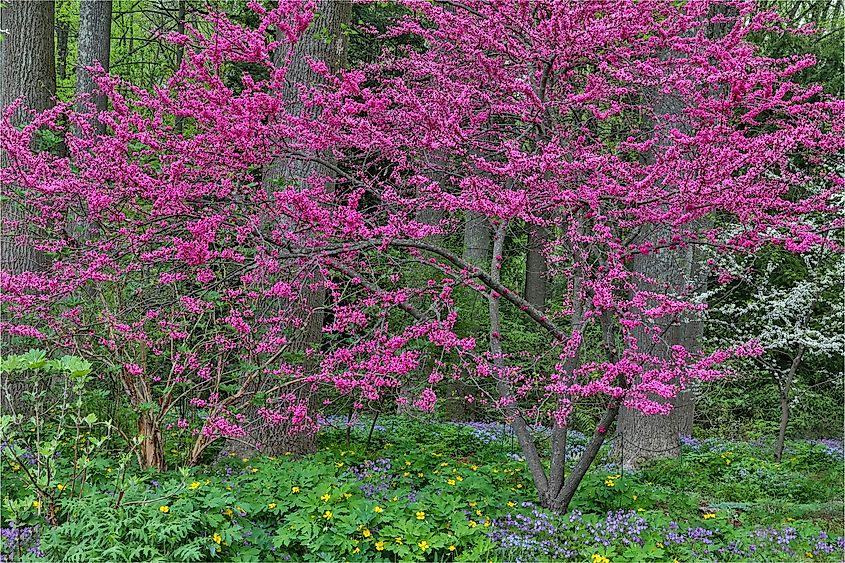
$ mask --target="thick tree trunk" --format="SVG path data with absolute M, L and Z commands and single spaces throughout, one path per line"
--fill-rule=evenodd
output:
M 22 125 L 29 120 L 29 110 L 38 112 L 52 107 L 56 89 L 54 46 L 54 3 L 19 0 L 6 0 L 0 4 L 0 27 L 3 31 L 3 37 L 0 41 L 0 104 L 4 110 L 17 99 L 21 99 L 24 106 L 13 114 L 13 124 Z M 48 263 L 46 256 L 34 247 L 26 234 L 27 211 L 9 198 L 16 187 L 3 184 L 0 203 L 0 270 L 12 274 L 43 271 Z M 4 376 L 0 382 L 1 408 L 3 412 L 25 413 L 27 407 L 21 400 L 23 392 L 28 389 L 28 382 L 17 373 L 13 378 Z M 6 334 L 1 336 L 0 343 L 4 355 L 17 352 Z M 0 167 L 9 164 L 4 152 L 0 157 Z
M 2 67 L 2 84 L 0 84 L 0 99 L 4 108 L 18 98 L 23 98 L 25 106 L 39 112 L 52 106 L 56 88 L 53 35 L 54 31 L 54 2 L 32 2 L 24 0 L 5 0 L 0 8 L 0 29 L 4 29 L 4 36 L 0 44 L 0 67 Z M 15 117 L 19 124 L 25 121 L 25 113 L 19 112 Z
M 81 0 L 80 7 L 80 18 L 78 44 L 78 55 L 76 73 L 76 96 L 93 96 L 88 100 L 80 100 L 77 109 L 84 110 L 84 103 L 94 102 L 98 112 L 107 110 L 107 98 L 101 94 L 95 94 L 97 87 L 92 74 L 86 69 L 99 63 L 105 71 L 109 71 L 110 53 L 110 41 L 112 17 L 112 0 Z M 105 133 L 105 125 L 95 120 L 96 131 L 101 135 Z
M 524 290 L 524 297 L 527 301 L 540 310 L 544 310 L 547 297 L 547 281 L 548 267 L 545 256 L 544 249 L 548 236 L 545 228 L 537 225 L 529 224 Z
M 614 446 L 624 466 L 636 466 L 644 461 L 677 456 L 680 452 L 679 436 L 691 435 L 694 416 L 694 392 L 688 389 L 683 391 L 672 401 L 673 409 L 669 416 L 649 416 L 626 408 L 621 409 L 617 428 L 621 435 Z M 645 256 L 637 256 L 633 266 L 634 270 L 644 273 L 676 294 L 683 292 L 689 284 L 701 291 L 704 287 L 701 250 L 693 246 L 686 249 L 683 254 L 677 250 L 666 250 Z M 703 322 L 695 318 L 683 318 L 678 326 L 667 327 L 660 344 L 654 345 L 653 353 L 659 357 L 668 357 L 672 345 L 681 345 L 692 353 L 700 350 L 704 329 Z M 673 95 L 655 95 L 651 104 L 658 120 L 650 124 L 656 132 L 667 126 L 659 121 L 661 115 L 681 116 L 681 102 Z M 643 233 L 642 241 L 655 241 L 670 237 L 669 228 L 657 227 Z M 714 38 L 723 36 L 729 32 L 731 23 L 709 24 L 707 34 Z M 728 6 L 712 6 L 710 15 L 736 15 L 735 8 Z M 633 333 L 641 348 L 652 346 L 651 337 L 640 332 Z
M 483 215 L 477 212 L 467 211 L 466 213 L 464 227 L 464 240 L 463 257 L 465 261 L 477 266 L 482 266 L 489 263 L 490 246 L 491 242 L 489 220 Z
M 281 94 L 289 111 L 296 114 L 305 110 L 300 100 L 299 84 L 319 84 L 323 80 L 311 68 L 309 60 L 324 61 L 331 70 L 337 70 L 345 64 L 347 41 L 344 31 L 351 18 L 351 3 L 346 0 L 320 0 L 316 3 L 315 18 L 298 42 L 291 47 L 295 52 L 286 75 L 286 86 Z M 231 441 L 227 446 L 228 451 L 244 455 L 257 452 L 246 443 L 258 444 L 260 452 L 269 455 L 279 455 L 285 453 L 304 454 L 316 451 L 316 435 L 312 433 L 300 433 L 292 434 L 286 426 L 272 425 L 259 420 L 246 440 Z M 328 168 L 318 163 L 300 159 L 278 159 L 264 170 L 264 183 L 268 190 L 273 190 L 277 180 L 283 180 L 304 183 L 314 175 L 334 178 L 334 173 Z M 288 348 L 293 352 L 303 352 L 309 348 L 320 349 L 326 293 L 323 287 L 309 291 L 305 311 L 305 326 L 299 338 Z M 317 409 L 317 397 L 311 390 L 310 384 L 293 391 L 303 400 L 307 401 L 310 413 Z M 247 419 L 257 419 L 256 408 L 250 406 L 247 410 Z M 286 47 L 277 53 L 277 60 L 280 65 L 287 55 Z M 258 391 L 267 386 L 269 381 L 259 385 Z M 313 369 L 314 365 L 304 365 L 306 371 Z M 317 155 L 329 161 L 330 155 Z M 333 190 L 334 185 L 327 185 L 326 189 Z
M 60 20 L 57 14 L 55 25 L 56 34 L 57 72 L 59 80 L 65 80 L 67 77 L 68 53 L 69 31 L 69 22 L 62 18 Z M 57 1 L 56 6 L 57 10 L 63 3 Z
M 620 409 L 615 450 L 624 467 L 635 468 L 645 461 L 679 456 L 680 450 L 680 437 L 691 433 L 694 408 L 692 389 L 684 389 L 672 401 L 672 412 L 666 416 L 646 415 L 639 411 L 624 407 Z M 698 277 L 697 265 L 700 260 L 691 246 L 683 252 L 676 250 L 663 250 L 635 258 L 632 269 L 666 287 L 673 293 L 680 293 Z M 702 322 L 694 318 L 666 319 L 660 327 L 663 331 L 660 341 L 654 344 L 651 334 L 641 328 L 633 329 L 630 334 L 636 339 L 638 351 L 649 354 L 659 359 L 670 359 L 672 345 L 680 345 L 691 352 L 699 351 L 703 328 Z M 653 229 L 647 239 L 655 240 L 667 237 L 666 229 Z
M 464 220 L 463 245 L 462 257 L 466 262 L 475 266 L 486 268 L 490 262 L 491 229 L 488 218 L 481 214 L 466 210 Z M 451 380 L 445 383 L 446 396 L 442 402 L 445 414 L 450 420 L 457 421 L 472 420 L 477 410 L 473 403 L 466 402 L 465 397 L 473 393 L 472 389 L 464 380 Z M 477 315 L 474 307 L 473 312 L 465 318 L 473 324 L 468 330 L 472 333 L 480 333 L 486 330 L 486 325 Z M 468 303 L 468 307 L 472 307 L 472 303 Z

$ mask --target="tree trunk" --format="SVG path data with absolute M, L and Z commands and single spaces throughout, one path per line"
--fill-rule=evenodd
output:
M 56 36 L 57 72 L 59 80 L 65 80 L 67 77 L 68 51 L 69 33 L 69 22 L 57 15 L 55 24 Z M 55 10 L 62 6 L 62 2 L 56 2 Z
M 790 404 L 792 392 L 792 384 L 797 370 L 803 357 L 806 348 L 805 344 L 801 344 L 797 353 L 791 363 L 789 371 L 780 386 L 780 396 L 781 414 L 779 430 L 777 441 L 775 447 L 775 460 L 779 463 L 781 462 L 784 448 L 786 433 L 790 415 Z
M 692 389 L 682 390 L 672 402 L 673 410 L 668 416 L 647 416 L 638 411 L 622 408 L 619 415 L 618 430 L 621 434 L 615 448 L 622 461 L 623 466 L 634 467 L 644 461 L 677 456 L 680 452 L 679 436 L 692 434 L 694 413 L 694 395 Z M 639 255 L 635 258 L 633 268 L 653 278 L 657 283 L 667 285 L 670 292 L 677 294 L 684 291 L 687 286 L 691 285 L 701 292 L 704 288 L 704 278 L 701 265 L 702 259 L 701 250 L 693 246 L 687 248 L 682 256 L 679 250 L 666 250 L 645 256 Z M 700 350 L 704 329 L 703 322 L 695 318 L 684 318 L 679 326 L 667 327 L 661 343 L 654 347 L 655 356 L 668 358 L 672 345 L 681 345 L 689 351 L 696 352 Z M 653 93 L 652 106 L 658 119 L 661 114 L 681 115 L 682 108 L 679 100 L 674 96 Z M 671 235 L 667 227 L 645 229 L 642 242 L 666 239 Z M 707 32 L 711 38 L 722 37 L 730 31 L 730 22 L 708 25 Z M 718 5 L 712 7 L 708 17 L 712 17 L 719 13 L 730 16 L 736 16 L 735 7 Z M 642 350 L 643 344 L 651 347 L 651 337 L 635 330 L 634 334 Z M 652 127 L 656 132 L 666 125 L 657 121 L 651 122 L 647 121 L 644 128 Z M 672 254 L 678 255 L 677 261 L 671 258 Z M 652 160 L 656 154 L 652 153 L 648 158 Z M 662 147 L 658 146 L 654 149 L 659 152 Z M 681 129 L 689 127 L 682 124 Z
M 312 71 L 309 60 L 324 61 L 332 71 L 341 68 L 346 62 L 347 39 L 344 32 L 351 18 L 351 3 L 346 0 L 318 0 L 315 7 L 315 17 L 298 42 L 293 46 L 282 48 L 277 53 L 277 64 L 281 64 L 291 47 L 295 52 L 286 75 L 286 86 L 281 94 L 290 113 L 305 112 L 297 85 L 322 83 L 321 77 Z M 292 434 L 285 425 L 272 425 L 258 419 L 256 408 L 251 406 L 247 410 L 247 419 L 258 420 L 256 427 L 251 430 L 247 440 L 229 441 L 226 450 L 246 456 L 257 451 L 244 442 L 250 442 L 259 446 L 258 452 L 268 455 L 278 455 L 288 452 L 304 454 L 316 451 L 316 434 L 308 433 Z M 264 170 L 264 184 L 269 192 L 273 189 L 276 181 L 281 179 L 304 183 L 313 175 L 335 177 L 334 173 L 328 168 L 320 164 L 300 159 L 278 159 Z M 289 347 L 291 352 L 302 352 L 309 348 L 320 348 L 326 293 L 324 287 L 308 291 L 306 310 L 305 327 L 299 339 Z M 317 397 L 309 385 L 304 385 L 293 392 L 308 403 L 309 413 L 317 409 Z M 265 389 L 270 382 L 258 383 L 258 390 Z M 313 365 L 305 365 L 306 372 L 313 369 Z M 324 159 L 331 160 L 330 155 L 318 155 Z M 326 189 L 335 189 L 331 184 Z
M 84 104 L 90 102 L 94 103 L 98 112 L 105 111 L 108 103 L 107 98 L 101 94 L 95 94 L 97 87 L 91 74 L 86 68 L 99 63 L 107 73 L 109 69 L 110 55 L 110 42 L 112 15 L 112 0 L 81 0 L 80 7 L 80 18 L 78 44 L 78 55 L 76 73 L 76 96 L 92 96 L 87 100 L 81 100 L 77 104 L 77 111 L 84 111 Z M 96 131 L 101 135 L 105 133 L 105 125 L 95 120 Z
M 178 0 L 177 19 L 177 26 L 176 31 L 180 34 L 184 34 L 185 30 L 186 0 Z M 180 44 L 176 46 L 176 52 L 175 71 L 177 71 L 181 68 L 184 56 L 184 45 Z M 182 117 L 178 115 L 175 119 L 174 127 L 177 133 L 181 135 L 183 133 L 184 121 Z
M 615 452 L 620 457 L 623 467 L 634 468 L 646 461 L 665 458 L 677 457 L 680 453 L 680 436 L 688 435 L 691 431 L 694 408 L 692 390 L 684 389 L 671 401 L 672 411 L 667 415 L 646 415 L 639 411 L 622 407 L 619 414 Z M 684 252 L 668 249 L 635 258 L 632 269 L 668 287 L 670 292 L 675 294 L 683 292 L 687 284 L 697 276 L 697 253 L 690 247 Z M 692 352 L 696 352 L 700 347 L 703 325 L 699 320 L 693 318 L 667 319 L 658 325 L 663 331 L 660 342 L 654 343 L 651 335 L 640 326 L 630 331 L 631 336 L 636 340 L 638 351 L 649 354 L 659 359 L 670 359 L 672 345 L 680 345 Z M 667 236 L 668 232 L 662 228 L 654 228 L 648 235 L 648 239 L 656 241 Z
M 490 244 L 491 242 L 489 220 L 483 215 L 477 212 L 467 211 L 465 216 L 464 233 L 464 241 L 463 256 L 464 260 L 476 266 L 482 266 L 489 263 Z
M 572 471 L 562 483 L 560 491 L 555 493 L 554 489 L 540 492 L 540 501 L 542 505 L 558 513 L 566 512 L 581 482 L 597 456 L 611 426 L 617 419 L 619 412 L 619 402 L 611 397 L 590 441 Z M 617 346 L 615 325 L 609 314 L 604 313 L 600 320 L 602 331 L 602 344 L 608 361 L 614 363 L 619 360 L 619 352 Z M 563 468 L 562 464 L 564 460 L 560 458 L 556 461 L 553 456 L 552 461 L 558 465 L 550 465 L 550 474 L 562 474 Z M 620 387 L 626 388 L 627 384 L 623 376 L 618 376 L 617 383 Z
M 143 441 L 140 443 L 138 457 L 141 469 L 155 469 L 159 471 L 166 471 L 164 455 L 164 442 L 160 424 L 153 418 L 149 412 L 144 412 L 139 415 L 138 422 L 138 431 L 139 435 L 143 436 Z
M 466 211 L 464 221 L 463 246 L 462 257 L 466 262 L 475 266 L 486 268 L 490 262 L 490 253 L 491 235 L 489 219 L 485 216 L 472 211 Z M 477 410 L 473 403 L 469 403 L 463 398 L 473 393 L 472 388 L 463 380 L 450 380 L 444 384 L 446 391 L 443 403 L 444 411 L 449 420 L 458 421 L 472 420 Z M 476 314 L 476 308 L 469 304 L 474 313 L 465 317 L 471 323 L 470 333 L 482 333 L 486 330 L 486 326 Z M 466 295 L 463 299 L 471 299 Z
M 23 125 L 30 119 L 29 110 L 40 112 L 53 106 L 56 89 L 54 46 L 54 3 L 20 0 L 7 0 L 0 4 L 0 27 L 4 32 L 0 45 L 0 102 L 4 110 L 17 99 L 21 99 L 24 107 L 15 112 L 11 119 L 15 125 Z M 0 202 L 0 271 L 11 274 L 43 271 L 49 263 L 44 253 L 36 249 L 26 234 L 27 212 L 18 203 L 6 198 L 15 191 L 15 186 L 3 184 Z M 25 405 L 21 400 L 23 392 L 28 389 L 28 384 L 21 373 L 0 380 L 3 399 L 0 406 L 4 412 L 25 413 Z M 5 355 L 18 352 L 6 334 L 0 340 Z M 4 152 L 0 156 L 0 166 L 8 166 L 8 159 Z
M 541 226 L 530 224 L 528 234 L 524 291 L 524 297 L 527 301 L 540 310 L 544 310 L 547 297 L 547 279 L 548 267 L 544 253 L 544 249 L 548 236 L 545 228 Z

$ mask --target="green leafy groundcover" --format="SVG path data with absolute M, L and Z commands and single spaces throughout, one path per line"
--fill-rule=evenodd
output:
M 329 448 L 307 457 L 222 458 L 210 466 L 158 474 L 123 471 L 106 458 L 95 459 L 83 490 L 58 480 L 61 490 L 53 507 L 44 506 L 26 485 L 24 470 L 4 460 L 2 551 L 4 560 L 135 561 L 279 561 L 302 560 L 351 561 L 549 561 L 726 561 L 841 560 L 843 556 L 841 486 L 841 452 L 821 444 L 793 444 L 783 464 L 770 463 L 756 446 L 715 440 L 686 443 L 682 458 L 624 475 L 612 465 L 600 465 L 588 475 L 570 513 L 559 517 L 536 507 L 525 464 L 509 449 L 507 433 L 491 426 L 427 425 L 425 439 L 415 434 L 419 425 L 396 423 L 379 429 L 368 453 L 343 431 L 323 436 Z M 44 520 L 51 510 L 53 526 Z M 577 457 L 577 435 L 572 447 Z

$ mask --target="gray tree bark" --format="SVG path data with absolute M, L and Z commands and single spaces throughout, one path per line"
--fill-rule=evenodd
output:
M 543 249 L 547 241 L 548 236 L 545 227 L 531 224 L 528 231 L 528 242 L 527 247 L 524 292 L 524 298 L 539 309 L 545 310 L 547 296 L 547 281 L 548 267 Z
M 621 407 L 619 411 L 614 449 L 624 467 L 634 468 L 650 460 L 677 457 L 680 453 L 680 437 L 684 432 L 691 433 L 694 404 L 690 390 L 684 390 L 671 402 L 672 412 L 665 416 L 646 415 L 637 410 Z M 653 281 L 658 292 L 667 292 L 671 295 L 683 294 L 693 278 L 696 254 L 691 246 L 682 251 L 663 248 L 646 255 L 636 255 L 632 262 L 631 270 Z M 702 323 L 691 323 L 692 319 L 678 319 L 670 318 L 661 320 L 658 324 L 661 331 L 660 343 L 653 343 L 652 334 L 639 327 L 631 331 L 631 336 L 636 340 L 638 351 L 649 354 L 659 359 L 671 358 L 671 346 L 679 344 L 691 351 L 696 351 L 703 331 Z M 661 115 L 679 116 L 681 109 L 681 102 L 673 96 L 652 94 L 651 106 L 656 118 L 646 118 L 644 127 L 653 129 L 656 135 L 667 125 L 659 121 Z M 639 242 L 651 242 L 656 245 L 671 238 L 671 228 L 663 225 L 650 225 L 642 227 Z M 645 158 L 652 163 L 657 155 L 653 152 Z M 642 289 L 653 289 L 646 283 Z
M 331 70 L 338 70 L 346 63 L 347 39 L 343 31 L 351 17 L 351 3 L 346 0 L 319 0 L 316 4 L 315 18 L 296 44 L 280 50 L 276 55 L 278 64 L 285 60 L 289 49 L 294 49 L 294 54 L 286 76 L 286 85 L 281 94 L 288 110 L 295 114 L 304 111 L 298 84 L 321 84 L 322 78 L 312 71 L 307 59 L 324 61 Z M 267 455 L 279 455 L 285 453 L 304 454 L 316 451 L 316 436 L 308 433 L 291 434 L 286 427 L 259 422 L 250 432 L 250 436 L 245 440 L 233 441 L 226 447 L 230 451 L 245 455 L 256 452 L 251 444 L 259 444 L 261 452 Z M 265 169 L 263 179 L 266 189 L 270 192 L 279 180 L 303 183 L 315 175 L 333 178 L 335 174 L 330 168 L 311 160 L 279 158 Z M 288 349 L 292 352 L 302 352 L 309 348 L 319 348 L 322 336 L 326 291 L 320 288 L 308 292 L 306 296 L 307 304 L 304 310 L 304 328 Z M 317 398 L 310 388 L 310 384 L 293 391 L 302 399 L 308 401 L 309 411 L 314 412 L 317 406 Z M 247 419 L 258 419 L 254 407 L 249 407 Z M 257 382 L 257 390 L 266 389 L 270 382 Z M 322 160 L 331 160 L 330 155 L 316 155 Z M 305 371 L 315 368 L 306 362 Z
M 466 211 L 464 219 L 463 246 L 462 256 L 464 261 L 475 266 L 486 268 L 490 264 L 491 226 L 486 216 L 472 211 Z M 471 387 L 465 381 L 457 380 L 450 380 L 445 385 L 446 396 L 443 405 L 447 417 L 451 420 L 457 421 L 472 420 L 476 410 L 473 404 L 468 403 L 464 398 L 473 392 Z M 487 327 L 475 317 L 476 309 L 471 302 L 467 302 L 467 306 L 473 310 L 467 317 L 474 324 L 470 331 L 474 333 L 482 333 Z
M 488 219 L 483 215 L 477 212 L 467 211 L 464 226 L 464 242 L 463 257 L 465 261 L 477 266 L 482 266 L 489 263 L 490 246 L 491 242 L 490 227 Z
M 57 65 L 57 72 L 59 80 L 63 80 L 67 78 L 68 49 L 69 35 L 69 22 L 64 18 L 60 19 L 57 15 L 55 18 Z M 55 3 L 54 11 L 59 12 L 63 3 L 59 1 Z
M 615 449 L 625 467 L 636 467 L 645 461 L 679 456 L 680 450 L 680 437 L 691 433 L 694 409 L 692 390 L 684 390 L 671 402 L 673 410 L 667 416 L 646 415 L 639 411 L 622 407 L 619 413 Z M 682 293 L 689 283 L 694 283 L 698 277 L 698 264 L 700 260 L 697 250 L 690 247 L 681 251 L 667 249 L 634 259 L 632 269 L 666 287 L 673 293 Z M 633 330 L 631 334 L 637 342 L 638 351 L 646 353 L 660 359 L 670 359 L 672 345 L 680 345 L 692 352 L 698 351 L 703 333 L 703 322 L 694 318 L 667 319 L 658 324 L 662 334 L 659 343 L 653 342 L 651 333 L 647 333 L 641 326 Z M 665 228 L 652 228 L 644 240 L 657 240 L 666 236 L 667 232 Z
M 647 416 L 638 411 L 621 408 L 617 425 L 618 439 L 614 447 L 624 466 L 635 467 L 645 461 L 678 456 L 680 452 L 680 437 L 691 435 L 693 427 L 695 402 L 693 390 L 684 390 L 672 401 L 673 409 L 669 416 Z M 681 252 L 665 250 L 645 256 L 638 255 L 634 260 L 633 269 L 647 275 L 666 287 L 673 293 L 680 293 L 690 284 L 702 292 L 705 288 L 701 264 L 703 259 L 701 249 L 690 247 Z M 652 349 L 657 357 L 668 357 L 672 345 L 679 344 L 691 352 L 700 351 L 704 330 L 703 321 L 688 317 L 676 326 L 664 325 L 663 340 Z M 656 114 L 681 115 L 680 102 L 671 95 L 656 96 L 652 104 Z M 642 241 L 668 239 L 669 229 L 661 227 L 653 227 L 642 232 Z M 708 24 L 707 33 L 712 38 L 722 37 L 730 31 L 729 23 Z M 713 6 L 709 15 L 736 15 L 735 8 L 727 6 Z M 651 346 L 651 336 L 635 332 L 634 335 L 640 346 Z M 664 125 L 660 123 L 652 123 L 656 130 Z
M 110 41 L 112 17 L 112 0 L 81 0 L 80 7 L 80 18 L 78 42 L 78 55 L 76 73 L 76 96 L 93 96 L 89 101 L 94 103 L 98 112 L 106 110 L 108 101 L 103 94 L 95 94 L 97 87 L 91 74 L 86 68 L 99 63 L 105 71 L 109 71 L 110 53 Z M 105 133 L 105 125 L 95 119 L 95 125 L 97 132 L 101 135 Z M 83 103 L 88 103 L 81 100 L 77 106 L 77 110 L 84 110 Z
M 4 109 L 20 98 L 25 106 L 13 114 L 13 124 L 22 125 L 30 119 L 29 110 L 38 112 L 52 107 L 56 89 L 54 46 L 54 2 L 32 2 L 24 0 L 16 0 L 0 3 L 0 28 L 5 36 L 0 41 L 0 103 Z M 13 274 L 31 271 L 44 271 L 48 262 L 46 256 L 27 241 L 22 229 L 26 222 L 27 212 L 20 205 L 4 197 L 0 204 L 0 270 Z M 10 380 L 0 380 L 3 399 L 0 406 L 5 413 L 16 413 L 23 406 L 22 395 L 29 387 L 25 379 L 16 377 Z M 3 355 L 16 352 L 5 334 L 0 340 Z M 11 185 L 2 185 L 2 196 L 10 196 L 16 188 Z M 0 166 L 8 165 L 7 155 L 0 153 Z

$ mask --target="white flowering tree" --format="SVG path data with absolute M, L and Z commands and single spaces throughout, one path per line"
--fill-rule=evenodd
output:
M 735 278 L 733 283 L 719 287 L 708 295 L 710 321 L 716 325 L 714 332 L 720 344 L 746 341 L 753 338 L 759 341 L 765 351 L 761 356 L 743 361 L 754 362 L 777 383 L 780 399 L 780 424 L 775 449 L 776 460 L 780 462 L 791 409 L 800 398 L 802 390 L 802 376 L 811 368 L 817 381 L 819 368 L 829 372 L 823 376 L 830 380 L 841 380 L 845 339 L 842 331 L 845 314 L 842 304 L 845 267 L 838 245 L 833 245 L 804 254 L 791 254 L 775 249 L 753 258 L 752 263 L 722 262 L 723 275 Z

